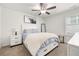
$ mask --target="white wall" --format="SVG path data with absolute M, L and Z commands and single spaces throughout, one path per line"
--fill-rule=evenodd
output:
M 1 47 L 1 6 L 0 8 L 0 49 Z
M 65 21 L 64 23 L 65 17 L 70 16 L 72 16 L 79 15 L 79 8 L 75 8 L 77 9 L 70 10 L 62 13 L 56 14 L 52 16 L 45 18 L 45 22 L 47 26 L 47 32 L 51 32 L 55 33 L 59 35 L 64 35 L 65 31 L 65 23 L 64 25 Z
M 55 15 L 57 16 L 52 16 L 45 19 L 47 21 L 45 21 L 47 28 L 46 26 L 47 32 L 50 32 L 58 34 L 64 34 L 64 18 L 63 17 L 65 16 L 61 15 Z
M 20 27 L 22 26 L 20 25 L 27 27 L 29 27 L 32 28 L 30 27 L 34 28 L 38 27 L 40 31 L 40 25 L 43 21 L 41 18 L 30 15 L 26 13 L 21 12 L 12 10 L 11 9 L 3 8 L 2 9 L 2 44 L 1 42 L 2 46 L 6 46 L 9 45 L 9 36 L 11 32 L 11 29 L 17 27 L 21 26 Z M 24 15 L 28 16 L 32 16 L 33 17 L 37 20 L 37 24 L 36 25 L 34 24 L 25 24 L 24 21 Z

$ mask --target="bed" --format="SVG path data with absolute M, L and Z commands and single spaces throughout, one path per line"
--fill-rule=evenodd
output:
M 24 30 L 23 35 L 23 43 L 24 45 L 28 50 L 31 54 L 31 55 L 36 56 L 43 56 L 47 54 L 49 52 L 55 48 L 59 45 L 59 39 L 57 35 L 53 33 L 52 33 L 38 32 L 33 30 L 29 30 L 28 32 L 28 30 Z

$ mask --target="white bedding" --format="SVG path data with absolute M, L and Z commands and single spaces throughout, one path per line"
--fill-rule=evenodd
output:
M 26 47 L 32 55 L 36 55 L 37 52 L 40 47 L 44 41 L 45 41 L 51 37 L 57 37 L 58 39 L 58 36 L 52 33 L 34 33 L 27 35 L 27 36 L 24 41 L 25 42 L 23 42 Z

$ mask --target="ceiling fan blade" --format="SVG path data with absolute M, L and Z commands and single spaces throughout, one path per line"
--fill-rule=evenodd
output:
M 41 11 L 40 13 L 37 15 L 41 15 Z
M 51 13 L 47 12 L 45 13 L 49 15 Z
M 40 6 L 41 10 L 46 10 L 47 4 L 45 3 L 40 3 Z
M 55 9 L 57 7 L 55 6 L 47 8 L 47 10 Z
M 39 10 L 31 9 L 33 10 L 31 11 L 41 11 Z
M 42 11 L 43 8 L 43 3 L 40 3 L 40 7 Z

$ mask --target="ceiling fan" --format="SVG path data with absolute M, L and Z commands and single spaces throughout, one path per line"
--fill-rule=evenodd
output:
M 37 9 L 32 9 L 32 11 L 38 11 L 41 12 L 37 15 L 45 14 L 49 14 L 48 15 L 50 14 L 47 10 L 55 9 L 57 7 L 55 6 L 54 6 L 47 8 L 47 4 L 45 3 L 41 3 L 39 4 L 40 8 L 39 10 Z

